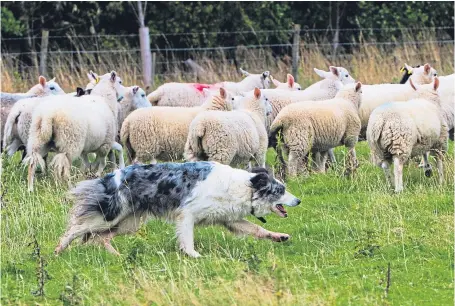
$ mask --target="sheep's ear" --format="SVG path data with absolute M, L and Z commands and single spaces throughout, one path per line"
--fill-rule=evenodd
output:
M 46 78 L 43 76 L 39 76 L 39 84 L 44 88 L 46 84 Z
M 111 77 L 110 78 L 111 82 L 113 82 L 114 83 L 116 79 L 117 75 L 118 74 L 114 71 L 111 72 Z
M 336 67 L 332 66 L 330 66 L 329 69 L 332 73 L 334 75 L 338 77 L 339 75 L 338 69 Z
M 243 77 L 246 77 L 250 75 L 250 73 L 246 71 L 241 68 L 239 68 L 240 71 Z
M 265 79 L 269 77 L 270 77 L 270 72 L 268 71 L 264 71 L 262 75 L 263 79 Z
M 361 89 L 362 83 L 361 82 L 357 82 L 356 86 L 355 87 L 355 91 L 357 92 Z
M 222 86 L 220 89 L 220 96 L 224 99 L 226 99 L 227 95 L 226 91 Z
M 275 86 L 277 87 L 282 83 L 272 77 L 271 75 L 270 78 Z
M 287 74 L 287 81 L 289 88 L 293 88 L 294 84 L 294 78 L 291 74 Z
M 85 93 L 84 89 L 83 89 L 79 87 L 77 87 L 76 92 L 76 96 L 79 97 L 84 95 Z
M 254 95 L 256 99 L 259 99 L 261 97 L 261 93 L 260 89 L 256 87 L 254 90 Z
M 412 81 L 411 77 L 410 79 L 409 77 L 409 81 L 412 88 L 416 91 L 417 91 L 417 88 Z
M 433 89 L 436 91 L 438 89 L 440 82 L 439 83 L 439 78 L 437 77 L 434 78 L 434 82 Z
M 49 82 L 55 82 L 55 78 L 56 77 L 52 78 Z
M 315 68 L 314 69 L 315 73 L 319 75 L 321 78 L 325 78 L 326 76 L 326 72 L 322 70 Z
M 138 91 L 139 90 L 139 86 L 133 86 L 132 91 L 133 95 L 135 95 Z
M 424 66 L 424 70 L 425 74 L 428 74 L 426 75 L 430 74 L 431 70 L 431 67 L 427 62 Z

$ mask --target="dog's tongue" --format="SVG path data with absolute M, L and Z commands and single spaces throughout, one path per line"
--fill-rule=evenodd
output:
M 283 206 L 281 204 L 277 204 L 279 205 L 276 205 L 276 208 L 286 217 L 287 217 L 287 213 Z

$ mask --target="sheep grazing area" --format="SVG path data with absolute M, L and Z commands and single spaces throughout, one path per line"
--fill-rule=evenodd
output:
M 37 174 L 36 191 L 32 193 L 27 192 L 26 169 L 20 166 L 20 153 L 16 153 L 12 159 L 2 158 L 1 283 L 2 305 L 74 305 L 78 304 L 121 305 L 233 305 L 274 305 L 285 304 L 326 305 L 343 304 L 448 305 L 453 302 L 453 183 L 453 142 L 449 143 L 449 153 L 445 156 L 445 183 L 440 188 L 436 175 L 427 179 L 421 169 L 417 168 L 418 161 L 411 162 L 404 170 L 405 191 L 395 195 L 386 184 L 381 169 L 370 162 L 367 142 L 361 142 L 356 146 L 360 167 L 352 179 L 343 178 L 343 163 L 325 173 L 287 181 L 287 186 L 292 193 L 302 199 L 302 205 L 289 209 L 288 219 L 268 216 L 265 228 L 288 233 L 293 237 L 288 241 L 279 243 L 251 238 L 239 238 L 219 227 L 198 228 L 195 233 L 196 248 L 204 255 L 196 260 L 177 252 L 173 226 L 160 221 L 151 221 L 135 235 L 121 236 L 114 239 L 113 244 L 122 254 L 119 258 L 94 245 L 74 246 L 56 258 L 53 252 L 59 237 L 65 229 L 70 203 L 66 198 L 67 184 L 58 184 L 51 175 Z M 346 150 L 340 147 L 335 150 L 337 160 L 343 161 Z M 267 161 L 272 167 L 275 163 L 274 150 L 269 149 Z M 74 181 L 85 179 L 76 171 L 72 171 Z M 261 224 L 251 216 L 250 221 Z

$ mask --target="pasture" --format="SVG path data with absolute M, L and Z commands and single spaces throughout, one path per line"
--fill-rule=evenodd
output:
M 78 304 L 119 305 L 332 305 L 338 304 L 403 305 L 448 305 L 453 303 L 454 237 L 453 177 L 453 141 L 445 160 L 445 183 L 439 187 L 436 170 L 432 178 L 426 178 L 422 169 L 417 168 L 418 161 L 409 162 L 404 171 L 405 192 L 396 195 L 386 183 L 382 170 L 370 163 L 368 145 L 364 141 L 356 146 L 360 165 L 353 179 L 343 177 L 343 159 L 346 152 L 344 148 L 336 148 L 338 165 L 326 174 L 314 174 L 307 178 L 300 178 L 286 182 L 290 191 L 302 199 L 302 205 L 289 209 L 288 219 L 281 219 L 273 215 L 268 216 L 265 228 L 290 234 L 292 239 L 283 243 L 236 237 L 220 227 L 197 228 L 195 234 L 196 247 L 203 258 L 191 259 L 178 252 L 173 226 L 159 221 L 151 221 L 135 235 L 117 237 L 112 242 L 122 255 L 117 257 L 94 245 L 73 245 L 57 258 L 52 252 L 65 228 L 70 202 L 64 198 L 68 187 L 55 181 L 51 175 L 38 174 L 35 193 L 28 193 L 26 187 L 26 169 L 20 165 L 20 153 L 16 154 L 12 159 L 2 158 L 1 197 L 1 301 L 2 305 L 74 305 Z M 274 151 L 268 150 L 268 164 L 273 166 L 275 161 Z M 78 181 L 84 178 L 73 168 L 72 179 Z M 253 216 L 250 221 L 260 224 Z

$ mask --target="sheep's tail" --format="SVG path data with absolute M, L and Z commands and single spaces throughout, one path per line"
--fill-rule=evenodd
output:
M 17 150 L 17 148 L 14 148 L 10 147 L 12 143 L 13 139 L 13 131 L 14 127 L 18 127 L 17 126 L 18 119 L 21 114 L 21 110 L 19 109 L 15 109 L 13 108 L 9 114 L 5 123 L 4 133 L 3 138 L 3 145 L 2 149 L 4 150 L 8 150 L 8 155 L 10 156 L 14 154 Z
M 147 97 L 148 101 L 150 102 L 152 106 L 157 106 L 159 101 L 161 98 L 163 94 L 163 90 L 160 85 L 160 87 L 158 88 L 154 91 L 150 93 Z
M 186 161 L 195 161 L 203 159 L 207 159 L 205 157 L 204 150 L 202 144 L 202 139 L 206 132 L 205 126 L 201 124 L 191 124 L 186 144 L 185 145 L 185 149 L 184 156 Z
M 50 166 L 52 166 L 54 170 L 54 175 L 59 179 L 65 179 L 69 178 L 70 174 L 71 165 L 71 161 L 68 157 L 66 153 L 60 153 L 55 155 L 50 164 Z
M 270 128 L 269 136 L 268 147 L 274 148 L 277 154 L 277 156 L 281 165 L 286 166 L 286 163 L 284 159 L 282 149 L 281 151 L 281 146 L 278 146 L 278 134 L 282 134 L 283 126 L 280 120 L 274 120 Z
M 127 119 L 123 122 L 122 127 L 120 133 L 120 139 L 122 144 L 125 145 L 127 152 L 128 159 L 129 159 L 131 163 L 135 160 L 136 156 L 136 153 L 130 142 L 130 122 L 127 117 Z

